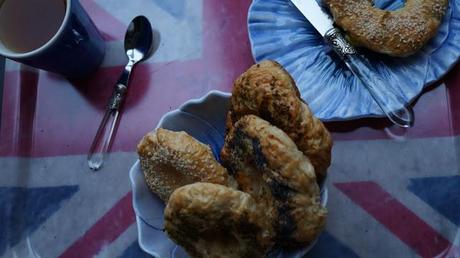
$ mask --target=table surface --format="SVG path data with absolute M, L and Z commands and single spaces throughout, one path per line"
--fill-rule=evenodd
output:
M 139 248 L 128 172 L 136 159 L 135 146 L 143 135 L 154 128 L 162 115 L 189 99 L 200 97 L 212 89 L 231 91 L 233 80 L 253 63 L 249 45 L 246 23 L 249 0 L 218 1 L 214 0 L 139 0 L 123 1 L 101 0 L 80 0 L 103 34 L 107 44 L 107 54 L 102 66 L 90 79 L 70 82 L 59 76 L 7 61 L 5 68 L 0 138 L 0 257 L 150 257 Z M 308 257 L 460 257 L 458 229 L 460 218 L 460 66 L 456 66 L 441 82 L 426 90 L 414 105 L 416 120 L 415 126 L 408 130 L 393 128 L 384 118 L 327 123 L 335 141 L 332 164 L 329 170 L 329 214 L 327 227 Z M 126 60 L 122 51 L 124 31 L 131 19 L 140 14 L 147 16 L 161 36 L 159 48 L 152 58 L 136 67 L 111 152 L 102 171 L 93 173 L 87 167 L 86 154 L 104 111 L 104 106 Z

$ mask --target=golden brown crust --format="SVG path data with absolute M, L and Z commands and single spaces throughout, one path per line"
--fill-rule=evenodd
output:
M 254 115 L 249 115 L 241 118 L 226 137 L 224 147 L 221 154 L 222 159 L 236 179 L 242 191 L 250 193 L 259 203 L 265 206 L 266 213 L 274 224 L 281 244 L 286 246 L 306 245 L 315 239 L 323 228 L 326 220 L 326 211 L 319 203 L 319 188 L 317 184 L 314 169 L 309 160 L 303 153 L 298 150 L 294 142 L 281 130 L 271 125 L 266 121 Z
M 373 2 L 368 0 L 327 0 L 325 1 L 334 17 L 335 23 L 339 26 L 346 32 L 352 43 L 356 45 L 365 47 L 377 52 L 394 56 L 407 56 L 414 53 L 422 47 L 435 35 L 444 15 L 448 2 L 447 0 L 407 0 L 404 7 L 395 11 L 382 10 L 373 6 Z
M 177 188 L 184 185 L 196 182 L 209 182 L 218 184 L 235 186 L 234 180 L 228 174 L 225 168 L 223 167 L 215 160 L 210 147 L 199 142 L 185 132 L 175 132 L 160 128 L 153 132 L 149 133 L 143 137 L 137 148 L 142 171 L 143 171 L 148 187 L 164 201 L 168 200 L 170 194 Z
M 277 63 L 273 61 L 265 61 L 251 67 L 235 81 L 231 99 L 231 103 L 226 124 L 228 132 L 232 130 L 232 125 L 240 118 L 245 115 L 251 114 L 256 115 L 268 121 L 272 124 L 283 130 L 297 145 L 302 152 L 309 157 L 314 166 L 319 182 L 325 178 L 331 159 L 332 140 L 329 133 L 320 120 L 314 117 L 306 104 L 301 101 L 299 92 L 292 77 Z
M 250 258 L 257 257 L 264 257 L 266 253 L 273 244 L 273 231 L 266 219 L 263 212 L 252 197 L 246 193 L 223 186 L 209 183 L 195 183 L 177 189 L 172 194 L 164 211 L 166 232 L 175 242 L 184 247 L 187 252 L 193 257 L 205 258 L 210 257 L 246 257 Z
M 323 182 L 327 174 L 327 169 L 330 165 L 331 161 L 331 153 L 333 144 L 331 135 L 322 122 L 313 115 L 305 102 L 301 104 L 301 116 L 302 118 L 296 131 L 292 134 L 291 138 L 296 139 L 295 142 L 300 150 L 308 157 L 315 168 L 316 174 L 318 178 L 318 182 Z

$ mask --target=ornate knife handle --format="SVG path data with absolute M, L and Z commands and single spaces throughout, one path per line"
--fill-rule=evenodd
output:
M 325 40 L 346 64 L 351 71 L 361 82 L 367 89 L 375 101 L 390 120 L 395 124 L 401 127 L 411 127 L 414 123 L 414 115 L 412 109 L 402 96 L 395 92 L 392 87 L 387 87 L 388 83 L 384 81 L 366 57 L 358 53 L 353 46 L 349 44 L 338 29 L 334 28 L 325 33 Z
M 357 53 L 357 52 L 352 45 L 348 43 L 348 41 L 344 38 L 342 34 L 338 29 L 334 28 L 326 32 L 325 37 L 326 40 L 334 50 L 334 51 L 342 57 L 348 55 L 358 54 Z

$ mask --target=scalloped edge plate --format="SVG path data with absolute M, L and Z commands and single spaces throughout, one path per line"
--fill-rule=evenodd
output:
M 224 140 L 226 114 L 228 110 L 229 102 L 231 94 L 218 91 L 211 91 L 204 96 L 198 99 L 193 99 L 186 102 L 177 109 L 166 113 L 160 120 L 156 128 L 160 127 L 177 131 L 181 130 L 185 131 L 195 137 L 202 142 L 210 145 L 213 150 L 214 155 L 218 157 L 221 148 Z M 143 175 L 140 169 L 139 160 L 137 160 L 131 168 L 129 173 L 131 185 L 133 191 L 132 200 L 133 206 L 136 216 L 139 244 L 142 250 L 156 257 L 188 257 L 185 252 L 167 237 L 166 233 L 162 231 L 163 215 L 164 204 L 160 199 L 150 192 L 147 186 Z M 317 241 L 308 246 L 297 250 L 277 250 L 270 254 L 270 257 L 277 257 L 281 258 L 290 257 L 300 258 L 312 248 Z M 325 207 L 328 200 L 328 192 L 327 187 L 323 187 L 321 193 L 321 204 Z M 191 127 L 193 119 L 198 125 L 198 131 Z M 207 128 L 202 134 L 203 126 Z M 159 208 L 163 211 L 158 212 Z M 184 122 L 188 124 L 179 124 Z
M 284 66 L 296 81 L 303 99 L 307 102 L 315 115 L 324 121 L 336 121 L 349 120 L 367 117 L 384 117 L 383 113 L 362 85 L 348 70 L 339 58 L 330 49 L 313 27 L 289 0 L 254 0 L 249 7 L 247 23 L 251 50 L 254 60 L 258 62 L 268 59 L 276 60 Z M 441 78 L 456 64 L 460 57 L 460 23 L 456 22 L 460 19 L 460 0 L 451 0 L 439 32 L 418 54 L 405 58 L 394 58 L 376 54 L 369 51 L 363 51 L 372 62 L 376 63 L 380 74 L 388 81 L 388 85 L 402 94 L 404 99 L 410 103 L 419 96 L 425 87 L 432 84 Z M 391 9 L 397 8 L 404 1 L 396 0 L 378 0 L 380 4 Z

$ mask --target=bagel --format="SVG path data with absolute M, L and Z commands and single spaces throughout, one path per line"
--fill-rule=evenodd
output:
M 229 176 L 225 168 L 220 165 L 215 159 L 209 146 L 199 142 L 185 132 L 175 132 L 160 128 L 153 132 L 146 134 L 137 147 L 141 168 L 144 174 L 147 185 L 151 191 L 157 194 L 165 203 L 169 198 L 170 194 L 177 188 L 184 185 L 196 182 L 208 182 L 225 185 L 236 186 L 234 179 Z
M 232 128 L 234 123 L 243 116 L 251 114 L 261 117 L 282 130 L 296 143 L 298 148 L 308 157 L 315 168 L 318 180 L 320 183 L 326 176 L 328 166 L 329 167 L 331 160 L 332 139 L 329 133 L 321 121 L 313 116 L 307 105 L 300 99 L 300 95 L 294 81 L 288 72 L 283 69 L 281 65 L 274 61 L 264 61 L 251 67 L 237 79 L 234 83 L 229 111 L 227 117 L 226 127 L 228 133 Z
M 227 134 L 221 156 L 224 163 L 237 181 L 241 190 L 250 194 L 261 205 L 265 207 L 265 212 L 275 228 L 278 243 L 282 246 L 304 246 L 312 242 L 325 226 L 327 211 L 320 205 L 319 190 L 313 166 L 305 155 L 297 149 L 296 145 L 283 131 L 254 115 L 246 115 L 236 122 L 233 129 Z
M 256 202 L 249 194 L 220 185 L 208 183 L 196 183 L 177 188 L 171 195 L 164 212 L 165 230 L 169 237 L 184 248 L 190 256 L 204 258 L 212 257 L 219 258 L 265 257 L 266 253 L 273 244 L 273 231 Z
M 421 48 L 435 35 L 443 17 L 448 4 L 448 0 L 407 0 L 404 7 L 394 11 L 390 11 L 379 9 L 374 6 L 372 1 L 366 0 L 325 0 L 326 5 L 328 6 L 334 18 L 335 23 L 345 31 L 352 44 L 364 47 L 377 52 L 393 56 L 407 56 L 413 54 Z

